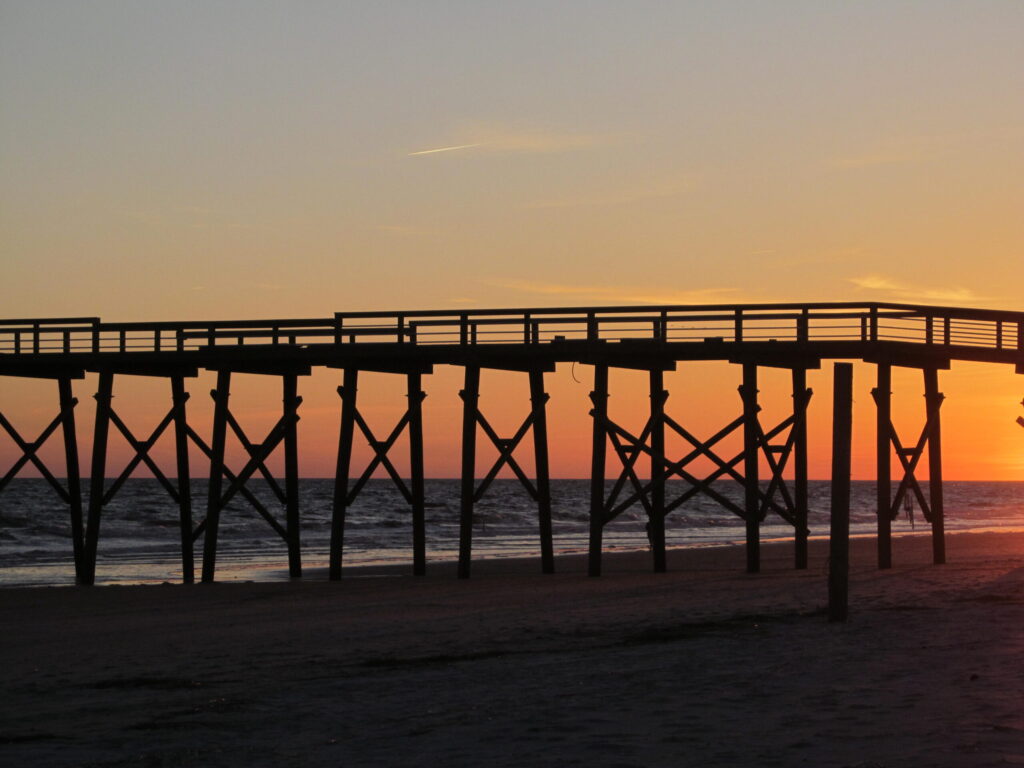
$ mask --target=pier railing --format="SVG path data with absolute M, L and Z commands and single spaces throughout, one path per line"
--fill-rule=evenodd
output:
M 756 342 L 888 341 L 994 350 L 1024 351 L 1024 312 L 880 303 L 818 303 L 814 304 L 775 304 L 504 309 L 449 311 L 345 312 L 326 318 L 192 322 L 146 322 L 106 323 L 97 318 L 59 318 L 0 320 L 0 355 L 20 355 L 192 351 L 214 346 L 392 344 L 430 345 L 545 344 L 585 341 L 626 342 L 636 340 L 676 343 Z

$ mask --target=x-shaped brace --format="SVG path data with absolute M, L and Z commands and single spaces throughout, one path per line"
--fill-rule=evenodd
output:
M 374 454 L 367 466 L 349 491 L 345 499 L 346 506 L 352 504 L 378 467 L 383 466 L 385 470 L 406 501 L 410 505 L 414 504 L 413 494 L 390 459 L 389 454 L 394 445 L 411 422 L 412 412 L 410 407 L 384 440 L 379 440 L 358 409 L 353 409 L 353 418 Z M 343 400 L 347 397 L 345 386 L 339 386 L 336 391 Z M 420 403 L 426 398 L 426 393 L 421 391 L 415 395 Z
M 156 463 L 149 455 L 150 450 L 173 420 L 175 411 L 173 407 L 153 431 L 147 440 L 141 441 L 136 438 L 126 424 L 111 408 L 109 412 L 110 419 L 124 437 L 134 451 L 134 455 L 119 476 L 103 495 L 102 505 L 108 504 L 113 498 L 140 463 L 145 463 L 158 481 L 176 503 L 180 502 L 179 493 Z
M 887 428 L 889 440 L 899 460 L 904 473 L 889 510 L 890 519 L 895 520 L 898 516 L 901 505 L 909 490 L 913 493 L 926 520 L 932 522 L 931 508 L 916 476 L 916 470 L 931 437 L 933 426 L 932 420 L 928 418 L 914 447 L 904 448 L 894 425 L 890 419 Z M 880 396 L 873 389 L 872 394 L 877 403 Z M 938 402 L 940 407 L 943 399 L 940 394 Z
M 30 442 L 24 439 L 12 424 L 0 412 L 0 424 L 13 440 L 22 452 L 22 454 L 0 481 L 1 492 L 26 464 L 31 462 L 57 493 L 65 503 L 71 503 L 71 498 L 68 492 L 37 455 L 38 451 L 50 437 L 61 423 L 64 416 L 59 415 L 53 419 L 34 441 Z M 71 401 L 72 406 L 77 405 L 78 399 L 74 397 Z
M 499 452 L 499 457 L 474 492 L 473 499 L 474 503 L 482 498 L 502 468 L 507 464 L 535 502 L 540 499 L 539 491 L 523 470 L 514 456 L 514 452 L 526 435 L 534 425 L 536 412 L 532 411 L 523 421 L 511 439 L 502 439 L 477 407 L 473 408 L 475 421 Z M 544 393 L 542 407 L 550 397 Z M 460 391 L 460 397 L 466 402 L 466 395 Z

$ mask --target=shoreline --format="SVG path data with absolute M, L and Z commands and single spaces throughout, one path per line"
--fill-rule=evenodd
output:
M 327 553 L 306 553 L 302 578 L 290 578 L 284 554 L 274 560 L 243 557 L 235 558 L 229 552 L 220 554 L 217 583 L 273 583 L 327 580 Z M 104 576 L 113 563 L 100 559 L 95 587 L 152 586 L 170 584 L 183 585 L 179 573 L 166 577 L 177 565 L 177 559 L 160 558 L 150 562 L 127 561 L 126 571 L 133 567 L 161 571 L 161 576 L 130 577 Z M 404 552 L 386 560 L 354 562 L 345 561 L 342 578 L 358 578 L 411 575 L 412 553 Z M 16 568 L 25 571 L 37 569 L 60 573 L 54 577 L 65 583 L 45 583 L 46 579 L 4 583 L 0 568 L 0 589 L 38 589 L 75 587 L 73 565 L 62 561 L 58 563 L 27 564 Z M 486 563 L 508 563 L 511 570 L 539 568 L 540 555 L 496 554 L 492 551 L 473 558 L 473 570 Z M 682 553 L 703 550 L 726 550 L 746 547 L 742 536 L 719 541 L 696 540 L 668 545 L 667 552 Z M 947 528 L 946 537 L 978 533 L 1011 534 L 1024 533 L 1024 525 L 995 526 L 983 525 L 978 527 Z M 587 567 L 587 552 L 584 547 L 556 552 L 556 564 L 585 572 Z M 621 557 L 636 558 L 650 557 L 647 547 L 628 548 L 621 545 L 603 550 L 602 562 Z M 458 553 L 432 558 L 428 552 L 428 574 L 434 569 L 454 573 Z M 922 527 L 917 530 L 892 530 L 893 540 L 930 537 L 930 528 Z M 761 539 L 762 551 L 792 544 L 794 536 L 774 536 Z M 850 532 L 850 541 L 875 540 L 875 533 Z M 812 534 L 808 541 L 828 544 L 829 534 Z M 668 555 L 678 561 L 683 555 Z

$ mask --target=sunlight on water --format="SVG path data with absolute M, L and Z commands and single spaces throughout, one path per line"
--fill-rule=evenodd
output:
M 155 480 L 132 479 L 104 511 L 98 556 L 97 584 L 179 582 L 181 578 L 177 509 Z M 68 513 L 43 480 L 17 479 L 0 496 L 0 585 L 73 585 L 74 575 Z M 411 518 L 409 508 L 388 480 L 371 481 L 346 517 L 344 565 L 411 565 Z M 216 577 L 219 581 L 288 579 L 286 545 L 244 501 L 231 504 L 222 514 Z M 473 546 L 473 558 L 540 557 L 535 507 L 515 480 L 500 480 L 476 506 Z M 1024 526 L 1024 482 L 947 482 L 945 486 L 947 529 L 1007 529 Z M 668 546 L 706 546 L 744 540 L 743 521 L 710 499 L 693 499 L 668 516 L 666 533 Z M 319 578 L 328 561 L 333 481 L 302 480 L 301 490 L 303 563 L 307 574 Z M 451 561 L 457 559 L 459 527 L 459 481 L 435 480 L 426 482 L 428 561 Z M 589 483 L 584 480 L 552 481 L 555 547 L 557 553 L 582 553 L 588 549 Z M 643 509 L 636 504 L 604 529 L 605 550 L 633 550 L 647 548 Z M 872 482 L 854 482 L 851 517 L 853 535 L 872 535 L 875 529 L 875 490 Z M 828 535 L 829 483 L 809 483 L 809 522 L 812 536 Z M 910 508 L 892 526 L 895 534 L 929 530 L 918 509 Z M 764 540 L 792 538 L 793 529 L 780 518 L 771 515 L 761 527 Z M 742 505 L 742 488 L 728 481 L 715 486 L 725 496 Z M 281 509 L 268 490 L 255 483 L 252 490 L 270 510 Z M 197 510 L 205 498 L 205 481 L 193 481 L 193 499 Z M 668 498 L 685 489 L 683 484 L 669 483 Z M 195 546 L 198 576 L 202 541 Z

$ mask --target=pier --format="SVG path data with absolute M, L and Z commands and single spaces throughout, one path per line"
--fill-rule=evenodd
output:
M 145 464 L 178 508 L 183 581 L 195 581 L 194 547 L 202 540 L 201 580 L 215 580 L 220 516 L 227 503 L 240 496 L 278 533 L 286 548 L 290 575 L 302 576 L 297 425 L 301 411 L 300 380 L 315 368 L 337 369 L 340 418 L 328 576 L 341 579 L 346 512 L 375 471 L 386 471 L 410 507 L 414 574 L 425 573 L 423 381 L 440 364 L 463 369 L 459 578 L 471 575 L 474 507 L 504 467 L 511 471 L 536 503 L 543 572 L 554 571 L 545 376 L 563 362 L 591 368 L 592 458 L 588 573 L 600 576 L 603 528 L 630 506 L 640 503 L 647 517 L 654 571 L 665 571 L 665 518 L 700 493 L 746 521 L 746 570 L 759 571 L 760 524 L 772 513 L 794 527 L 794 567 L 807 567 L 807 413 L 813 396 L 806 374 L 826 361 L 861 361 L 875 366 L 878 540 L 878 567 L 892 567 L 891 523 L 909 495 L 931 525 L 933 562 L 945 562 L 939 373 L 958 360 L 1010 365 L 1024 374 L 1024 312 L 881 303 L 814 303 L 338 313 L 328 318 L 199 322 L 109 323 L 96 318 L 0 319 L 0 376 L 53 380 L 56 384 L 56 415 L 35 438 L 18 432 L 18 413 L 0 413 L 0 425 L 22 453 L 0 478 L 0 492 L 30 464 L 45 478 L 68 509 L 77 583 L 93 584 L 104 508 L 135 470 Z M 670 407 L 663 374 L 691 361 L 723 361 L 737 366 L 736 417 L 708 439 L 699 439 Z M 530 393 L 530 407 L 513 435 L 499 435 L 480 406 L 482 369 L 522 372 Z M 166 414 L 149 436 L 136 436 L 112 405 L 116 381 L 125 375 L 154 377 L 167 381 Z M 250 435 L 231 411 L 232 378 L 244 375 L 277 377 L 281 385 L 281 415 L 265 436 Z M 407 398 L 403 415 L 386 436 L 376 434 L 359 409 L 359 375 L 365 371 L 405 377 Z M 649 381 L 650 413 L 639 429 L 617 423 L 609 416 L 609 371 L 618 368 L 646 372 Z M 920 434 L 900 436 L 891 419 L 892 368 L 920 369 L 925 404 Z M 80 466 L 74 385 L 88 373 L 97 375 L 96 407 L 88 478 Z M 757 377 L 763 367 L 791 371 L 792 395 L 786 419 L 764 424 Z M 202 369 L 215 372 L 213 427 L 205 434 L 188 420 L 188 384 Z M 208 495 L 198 515 L 189 490 L 191 444 L 208 459 Z M 112 427 L 126 439 L 135 454 L 115 478 L 108 476 L 108 442 Z M 176 445 L 174 468 L 161 468 L 148 452 L 168 429 Z M 267 480 L 281 508 L 270 510 L 246 486 L 257 475 Z M 410 477 L 401 477 L 390 456 L 402 434 L 408 433 Z M 37 452 L 49 440 L 63 440 L 64 467 L 48 467 Z M 481 477 L 476 470 L 479 440 L 494 444 L 499 458 Z M 239 441 L 248 457 L 242 467 L 229 468 L 224 456 L 229 434 Z M 713 485 L 719 479 L 733 479 L 745 488 L 742 505 L 723 496 Z M 373 456 L 367 467 L 353 467 L 352 448 L 357 435 L 371 445 Z M 668 455 L 665 434 L 670 431 L 690 446 L 682 456 Z M 719 444 L 730 435 L 742 436 L 742 452 L 723 456 Z M 283 478 L 274 477 L 266 462 L 275 451 L 283 452 Z M 533 447 L 534 477 L 527 476 L 516 455 Z M 701 478 L 691 466 L 696 459 L 710 460 L 715 470 Z M 890 461 L 895 456 L 903 473 L 892 495 Z M 837 380 L 837 393 L 850 397 L 849 368 Z M 928 456 L 928 492 L 923 491 L 918 465 Z

